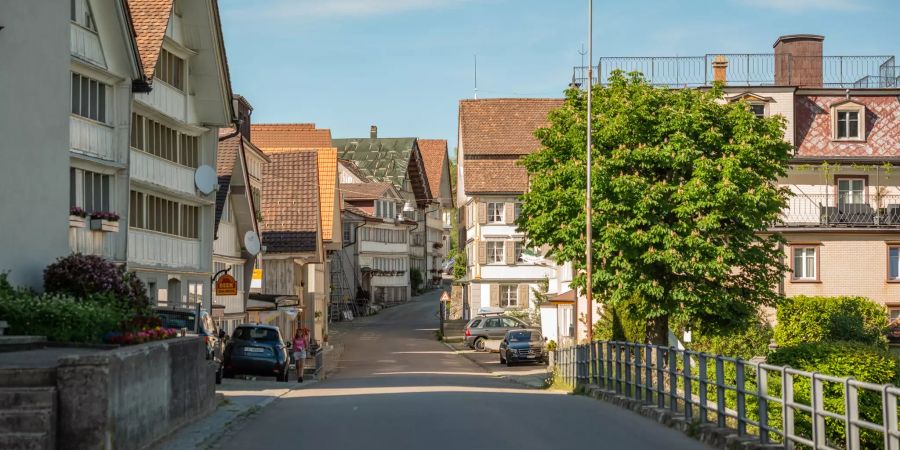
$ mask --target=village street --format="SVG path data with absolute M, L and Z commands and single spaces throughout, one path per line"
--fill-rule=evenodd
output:
M 658 426 L 647 419 L 609 404 L 585 397 L 522 387 L 496 377 L 471 361 L 457 354 L 435 338 L 438 290 L 403 305 L 386 310 L 378 315 L 357 320 L 338 332 L 345 348 L 336 373 L 327 380 L 306 389 L 295 390 L 279 399 L 231 431 L 215 448 L 228 449 L 269 448 L 392 449 L 489 449 L 506 448 L 529 449 L 571 448 L 579 445 L 596 444 L 603 448 L 633 448 L 701 449 L 703 445 L 674 430 Z

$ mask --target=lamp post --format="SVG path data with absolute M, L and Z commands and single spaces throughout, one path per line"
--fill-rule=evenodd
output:
M 593 0 L 588 0 L 588 54 L 587 87 L 587 115 L 586 150 L 587 154 L 586 161 L 586 292 L 587 310 L 585 314 L 589 340 L 592 340 L 592 310 L 593 306 L 592 285 L 592 203 L 591 195 L 592 147 L 592 50 L 592 10 Z

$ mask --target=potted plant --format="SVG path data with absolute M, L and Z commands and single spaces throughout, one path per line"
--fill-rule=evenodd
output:
M 900 319 L 896 319 L 890 323 L 887 330 L 887 337 L 889 342 L 895 344 L 900 342 Z
M 77 206 L 70 208 L 69 226 L 75 228 L 83 228 L 86 226 L 86 222 L 87 212 L 83 209 Z
M 118 232 L 119 228 L 119 215 L 113 212 L 104 211 L 92 212 L 90 218 L 90 230 L 109 232 Z

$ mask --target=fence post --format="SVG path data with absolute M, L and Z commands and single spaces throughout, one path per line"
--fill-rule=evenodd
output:
M 665 388 L 664 375 L 663 352 L 663 348 L 660 346 L 656 346 L 656 357 L 657 379 L 657 403 L 659 408 L 665 408 Z
M 626 396 L 631 397 L 632 395 L 632 384 L 631 386 L 632 379 L 631 372 L 632 374 L 631 365 L 631 344 L 626 342 L 624 345 L 624 364 L 625 394 Z
M 725 407 L 724 370 L 724 362 L 722 359 L 721 355 L 716 355 L 715 359 L 716 381 L 716 394 L 717 423 L 718 427 L 723 428 L 726 426 Z
M 845 448 L 849 450 L 855 450 L 859 448 L 859 429 L 854 423 L 858 418 L 858 391 L 856 386 L 851 385 L 850 381 L 853 378 L 848 378 L 845 382 L 844 390 L 845 394 L 844 398 L 845 404 L 844 403 L 846 417 L 845 428 L 845 433 L 846 437 Z M 886 444 L 885 449 L 892 448 Z M 884 435 L 887 440 L 887 429 Z M 886 420 L 883 425 L 887 426 Z
M 633 353 L 634 373 L 634 398 L 640 401 L 643 397 L 643 387 L 641 382 L 642 366 L 643 357 L 642 356 L 642 348 L 645 347 L 641 344 L 635 344 Z
M 736 392 L 737 422 L 737 427 L 738 435 L 742 436 L 746 435 L 746 411 L 745 396 L 746 386 L 744 368 L 744 362 L 739 359 L 735 361 L 736 379 Z
M 769 444 L 769 432 L 768 401 L 766 398 L 768 394 L 768 374 L 761 364 L 756 365 L 757 377 L 757 392 L 758 404 L 759 424 L 760 422 L 759 433 L 760 443 L 765 444 Z
M 615 390 L 617 394 L 622 394 L 622 374 L 621 349 L 618 342 L 614 342 L 615 358 Z
M 782 415 L 783 425 L 782 429 L 784 434 L 784 446 L 785 450 L 794 450 L 794 414 L 793 405 L 794 401 L 793 390 L 793 376 L 789 374 L 787 368 L 782 368 L 782 403 L 783 413 Z
M 812 436 L 815 448 L 825 445 L 825 416 L 821 414 L 824 409 L 823 388 L 823 383 L 816 372 L 813 372 L 811 378 L 811 404 L 813 412 L 812 415 Z
M 678 408 L 677 387 L 678 383 L 677 370 L 677 349 L 674 347 L 669 347 L 668 352 L 668 367 L 669 383 L 670 411 L 677 412 Z
M 692 407 L 693 403 L 692 398 L 691 360 L 691 354 L 687 351 L 683 351 L 683 372 L 684 406 L 684 415 L 687 420 L 691 420 L 693 415 Z
M 707 372 L 707 357 L 705 353 L 700 353 L 698 356 L 698 369 L 699 401 L 698 399 L 699 407 L 699 417 L 700 423 L 704 423 L 708 422 L 707 389 L 708 391 Z
M 891 391 L 891 386 L 885 386 L 883 394 L 884 404 L 883 408 L 884 412 L 883 423 L 885 428 L 884 432 L 885 440 L 885 449 L 891 450 L 900 449 L 900 440 L 895 434 L 898 429 L 897 397 L 895 393 Z
M 596 341 L 592 341 L 588 344 L 589 346 L 589 358 L 590 364 L 589 363 L 590 372 L 590 384 L 599 385 L 598 378 L 597 360 L 596 345 Z
M 653 373 L 652 360 L 653 354 L 651 345 L 644 345 L 645 369 L 645 399 L 647 403 L 653 403 Z

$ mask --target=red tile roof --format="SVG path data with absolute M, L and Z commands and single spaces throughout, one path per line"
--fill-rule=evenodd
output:
M 523 98 L 519 99 L 497 99 L 461 100 L 459 108 L 459 130 L 461 145 L 464 155 L 490 154 L 528 154 L 538 149 L 540 145 L 533 135 L 536 129 L 547 125 L 547 115 L 550 110 L 560 107 L 563 103 L 563 99 L 544 99 Z
M 267 152 L 277 151 L 287 149 L 320 148 L 333 148 L 330 129 L 318 129 L 311 123 L 288 123 L 286 124 L 257 124 L 251 125 L 251 141 L 258 147 Z
M 127 2 L 132 20 L 138 49 L 144 72 L 148 80 L 152 80 L 162 46 L 163 41 L 172 9 L 174 0 L 128 0 Z
M 445 162 L 449 164 L 447 152 L 447 141 L 438 139 L 418 139 L 418 143 L 424 166 L 429 187 L 433 198 L 438 198 L 441 194 L 440 187 L 444 173 L 444 166 Z
M 464 160 L 464 188 L 467 194 L 486 193 L 511 193 L 520 194 L 525 192 L 528 187 L 528 176 L 525 168 L 517 164 L 517 159 L 496 159 Z
M 264 167 L 262 204 L 263 221 L 260 226 L 263 242 L 269 252 L 305 252 L 316 251 L 319 239 L 319 201 L 317 153 L 309 151 L 296 151 L 292 152 L 282 152 L 270 155 L 271 162 Z
M 344 199 L 351 200 L 371 200 L 383 198 L 386 192 L 392 188 L 392 183 L 388 182 L 375 182 L 371 183 L 362 183 L 340 184 L 340 190 Z

